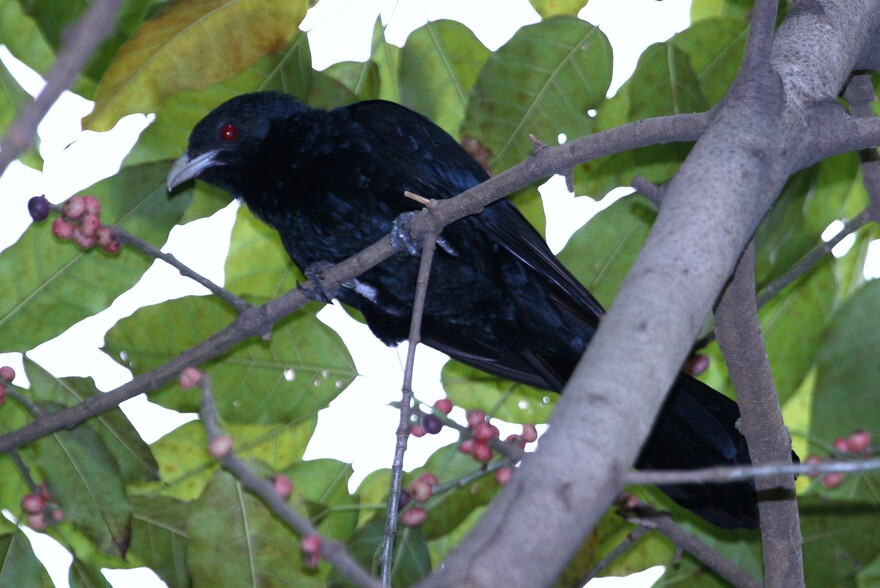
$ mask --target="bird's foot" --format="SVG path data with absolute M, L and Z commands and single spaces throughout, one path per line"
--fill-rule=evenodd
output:
M 413 237 L 410 231 L 410 223 L 419 213 L 417 210 L 400 214 L 393 222 L 390 234 L 390 242 L 393 248 L 400 253 L 412 256 L 418 256 L 421 252 L 421 242 Z
M 339 290 L 336 288 L 329 290 L 325 289 L 321 283 L 323 279 L 323 272 L 335 264 L 325 261 L 317 261 L 305 268 L 304 273 L 309 282 L 305 284 L 298 284 L 297 288 L 310 299 L 315 301 L 329 303 L 338 296 Z M 342 286 L 347 288 L 347 282 Z

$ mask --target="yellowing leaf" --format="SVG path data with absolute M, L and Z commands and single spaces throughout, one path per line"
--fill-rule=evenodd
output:
M 113 126 L 120 117 L 133 112 L 155 112 L 166 98 L 181 90 L 202 88 L 240 73 L 262 56 L 285 47 L 295 33 L 307 9 L 307 0 L 185 0 L 172 4 L 155 19 L 146 21 L 120 49 L 101 82 L 95 96 L 96 108 L 85 123 L 93 130 L 105 130 Z

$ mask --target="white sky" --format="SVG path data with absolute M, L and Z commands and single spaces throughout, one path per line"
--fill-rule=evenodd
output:
M 341 330 L 361 376 L 320 415 L 318 429 L 307 450 L 306 458 L 329 457 L 354 462 L 356 483 L 371 471 L 390 464 L 397 413 L 387 405 L 398 398 L 406 345 L 395 351 L 380 345 L 363 325 L 353 322 L 338 306 L 325 308 L 318 316 L 331 327 Z M 322 69 L 338 61 L 365 60 L 369 55 L 372 26 L 381 10 L 388 41 L 400 45 L 409 33 L 427 21 L 448 18 L 466 23 L 489 49 L 497 49 L 520 27 L 539 19 L 526 0 L 447 0 L 443 2 L 424 0 L 322 0 L 309 14 L 302 27 L 308 31 L 315 67 Z M 142 114 L 127 117 L 108 133 L 81 132 L 79 120 L 92 109 L 90 102 L 67 92 L 40 127 L 40 151 L 45 163 L 42 173 L 16 163 L 0 179 L 0 191 L 3 195 L 4 230 L 0 236 L 0 250 L 14 243 L 30 222 L 25 204 L 32 195 L 44 194 L 55 203 L 118 171 L 122 159 L 150 119 Z M 77 325 L 54 340 L 27 354 L 57 376 L 91 376 L 102 391 L 114 388 L 131 378 L 130 373 L 99 351 L 105 333 L 116 321 L 143 305 L 204 291 L 158 261 L 133 290 L 121 296 L 110 309 Z M 633 71 L 638 56 L 649 44 L 666 39 L 688 25 L 689 0 L 627 0 L 591 0 L 580 16 L 601 27 L 612 43 L 614 54 L 613 92 Z M 235 209 L 234 205 L 211 218 L 174 228 L 164 249 L 217 283 L 223 282 L 221 251 L 226 251 Z M 598 210 L 592 200 L 568 195 L 556 178 L 545 196 L 548 230 L 554 250 L 561 249 L 571 232 Z M 193 417 L 158 408 L 141 397 L 122 406 L 149 443 Z M 415 387 L 421 400 L 431 402 L 442 395 L 438 382 L 444 356 L 429 349 L 419 349 Z M 47 564 L 56 586 L 66 587 L 70 557 L 51 537 L 26 531 Z M 146 588 L 165 586 L 151 571 L 107 570 L 105 574 L 115 586 Z M 455 434 L 448 432 L 414 441 L 407 456 L 408 468 L 417 467 L 438 447 L 455 441 Z M 0 45 L 0 58 L 14 72 L 28 93 L 37 94 L 43 83 L 35 73 L 21 70 L 5 48 Z M 629 577 L 625 586 L 651 586 L 663 569 L 647 570 L 640 580 Z M 23 375 L 19 354 L 0 354 L 0 364 L 10 364 Z M 589 586 L 611 586 L 612 580 L 599 579 Z M 201 250 L 215 253 L 210 259 L 198 254 Z

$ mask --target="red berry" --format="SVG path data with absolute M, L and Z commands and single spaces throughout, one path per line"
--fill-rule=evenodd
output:
M 76 226 L 73 224 L 59 217 L 54 220 L 52 224 L 52 231 L 55 236 L 61 239 L 70 239 L 73 235 Z
M 423 481 L 418 480 L 410 486 L 410 494 L 413 500 L 417 502 L 424 502 L 431 498 L 433 491 L 433 486 Z
M 34 515 L 43 512 L 45 505 L 44 499 L 39 494 L 27 494 L 22 498 L 21 503 L 22 510 L 29 515 Z
M 512 444 L 524 449 L 526 444 L 522 437 L 520 435 L 512 434 L 506 438 L 505 442 Z
M 415 424 L 410 427 L 410 434 L 415 437 L 419 438 L 425 436 L 426 432 L 425 428 L 420 424 Z
M 535 425 L 531 424 L 525 424 L 521 435 L 523 440 L 527 443 L 531 443 L 537 440 L 538 436 L 537 431 Z
M 710 364 L 710 360 L 708 356 L 703 354 L 695 354 L 684 363 L 683 371 L 693 376 L 697 376 L 705 372 L 708 368 Z
M 840 453 L 845 453 L 849 452 L 849 444 L 846 438 L 838 437 L 833 442 L 833 446 L 836 451 Z
M 188 366 L 181 371 L 179 378 L 179 383 L 182 389 L 191 389 L 198 385 L 203 374 L 196 368 L 192 366 Z
M 439 411 L 443 413 L 449 415 L 453 407 L 452 401 L 447 398 L 437 400 L 434 404 L 434 408 Z
M 51 514 L 53 519 L 57 522 L 63 522 L 65 519 L 63 511 L 59 508 L 55 508 L 51 509 Z
M 313 568 L 317 567 L 320 560 L 322 545 L 321 538 L 315 534 L 312 534 L 301 537 L 300 547 L 303 555 L 304 564 L 308 567 Z
M 291 494 L 294 487 L 290 478 L 282 474 L 276 474 L 272 480 L 275 493 L 284 500 L 287 500 Z
M 485 421 L 480 421 L 473 429 L 473 438 L 478 442 L 487 442 L 492 439 L 499 437 L 499 430 L 493 425 Z
M 9 366 L 2 366 L 0 369 L 0 378 L 8 382 L 12 382 L 14 379 L 16 374 L 13 368 Z
M 487 443 L 479 442 L 475 442 L 473 446 L 472 455 L 478 462 L 487 463 L 493 458 L 493 452 Z
M 114 239 L 108 243 L 101 246 L 105 251 L 112 254 L 117 253 L 122 247 L 122 243 L 119 241 Z
M 458 451 L 466 455 L 470 455 L 473 453 L 473 449 L 475 442 L 471 437 L 462 441 L 458 446 Z
M 840 486 L 843 481 L 844 477 L 844 473 L 832 473 L 824 475 L 820 482 L 823 486 L 830 489 Z
M 88 235 L 82 230 L 82 226 L 75 227 L 72 237 L 74 241 L 81 247 L 84 249 L 89 249 L 95 245 L 95 237 L 92 235 Z
M 50 202 L 43 196 L 38 196 L 31 198 L 28 202 L 28 211 L 32 218 L 36 222 L 41 222 L 47 218 L 50 210 Z
M 45 483 L 41 481 L 39 489 L 39 494 L 42 499 L 47 502 L 51 500 L 51 496 Z
M 495 471 L 494 476 L 495 479 L 498 484 L 503 485 L 507 484 L 512 476 L 513 470 L 509 467 L 504 467 Z
M 427 434 L 437 434 L 442 430 L 443 424 L 439 417 L 433 414 L 424 414 L 421 419 L 421 424 Z
M 208 450 L 213 457 L 218 459 L 226 456 L 233 450 L 233 439 L 228 435 L 219 435 L 210 440 Z
M 85 207 L 86 212 L 91 215 L 100 215 L 101 210 L 101 206 L 99 201 L 95 197 L 90 195 L 82 196 L 83 203 Z
M 473 429 L 478 424 L 485 421 L 486 414 L 480 410 L 471 410 L 466 412 L 466 419 L 469 427 Z
M 100 221 L 97 215 L 88 214 L 81 221 L 79 229 L 82 234 L 87 237 L 95 237 L 100 225 Z
M 109 227 L 102 226 L 97 229 L 95 236 L 96 236 L 96 240 L 99 246 L 104 247 L 112 241 L 114 240 L 113 234 Z
M 83 215 L 86 211 L 85 203 L 82 197 L 78 196 L 73 196 L 64 203 L 63 210 L 64 216 L 70 219 L 76 219 Z
M 865 430 L 856 430 L 847 437 L 847 445 L 850 452 L 859 453 L 866 451 L 870 447 L 872 439 L 870 433 Z M 2 369 L 0 369 L 0 376 L 2 376 Z
M 433 487 L 438 483 L 438 478 L 434 474 L 429 472 L 425 472 L 417 478 L 417 482 L 425 483 Z
M 28 522 L 28 526 L 36 531 L 40 531 L 45 530 L 48 526 L 48 524 L 43 513 L 39 513 L 37 514 L 32 514 L 27 516 Z
M 404 526 L 411 527 L 415 527 L 421 525 L 427 519 L 427 512 L 424 508 L 418 507 L 412 507 L 400 514 L 400 521 Z

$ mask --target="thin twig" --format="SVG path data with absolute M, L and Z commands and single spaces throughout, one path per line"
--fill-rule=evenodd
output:
M 412 381 L 416 348 L 421 338 L 421 326 L 433 258 L 439 229 L 435 232 L 427 232 L 422 238 L 422 249 L 410 327 L 400 409 L 400 419 L 397 432 L 397 440 L 391 473 L 391 480 L 381 562 L 383 586 L 390 587 L 393 561 L 393 552 L 397 526 L 397 516 L 402 485 L 403 462 L 409 436 L 412 399 Z
M 231 306 L 240 314 L 253 308 L 249 303 L 239 297 L 196 272 L 181 262 L 173 254 L 165 253 L 120 227 L 111 226 L 110 229 L 114 237 L 121 242 L 129 244 L 149 256 L 163 261 L 177 269 L 182 276 L 189 278 L 206 288 L 219 298 Z
M 275 515 L 302 536 L 315 535 L 320 537 L 321 545 L 320 555 L 356 585 L 368 588 L 378 588 L 381 584 L 364 570 L 348 553 L 343 545 L 320 535 L 310 521 L 288 505 L 286 501 L 279 496 L 270 482 L 258 476 L 236 456 L 234 449 L 217 459 L 237 479 L 242 486 L 260 498 Z M 217 423 L 217 412 L 210 389 L 210 381 L 207 374 L 202 374 L 199 384 L 201 391 L 200 415 L 207 434 L 209 443 L 223 433 Z
M 115 16 L 120 5 L 120 0 L 95 0 L 80 20 L 70 28 L 56 60 L 46 78 L 46 83 L 39 95 L 22 109 L 17 119 L 8 130 L 0 145 L 0 177 L 9 165 L 14 160 L 33 143 L 39 123 L 64 90 L 69 86 L 85 66 L 93 53 L 103 40 L 113 32 L 115 25 Z

